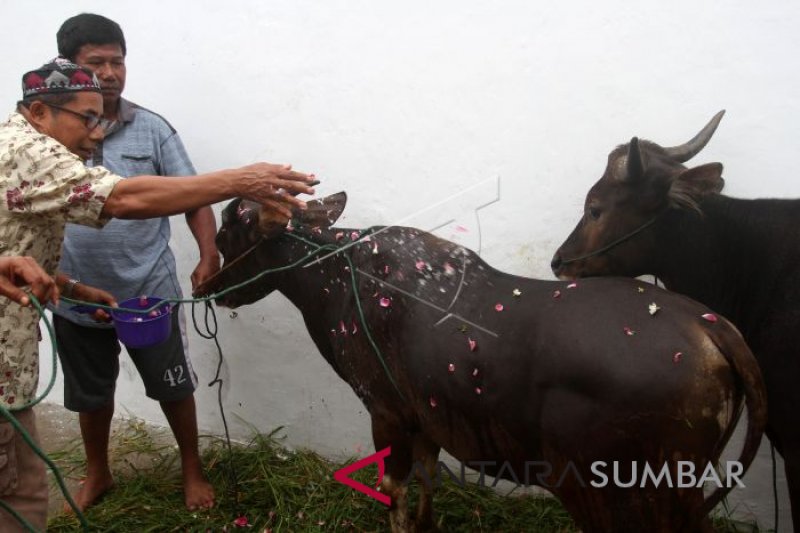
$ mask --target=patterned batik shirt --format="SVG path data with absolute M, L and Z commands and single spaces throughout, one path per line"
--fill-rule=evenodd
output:
M 114 187 L 122 178 L 101 167 L 87 168 L 79 158 L 56 140 L 39 132 L 19 113 L 13 113 L 0 127 L 0 255 L 32 256 L 50 275 L 55 275 L 60 256 L 65 224 L 69 222 L 101 228 L 108 219 L 100 217 L 104 203 Z M 19 407 L 33 399 L 38 385 L 38 312 L 32 307 L 24 308 L 0 295 L 0 404 L 9 407 Z

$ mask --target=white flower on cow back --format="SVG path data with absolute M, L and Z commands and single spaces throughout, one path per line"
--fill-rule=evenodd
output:
M 662 309 L 654 302 L 650 303 L 648 307 L 649 313 L 651 316 L 654 315 L 660 311 Z

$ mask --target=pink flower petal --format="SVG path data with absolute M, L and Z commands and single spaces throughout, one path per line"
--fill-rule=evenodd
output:
M 344 236 L 344 232 L 340 231 L 335 234 L 335 238 L 337 241 L 341 240 Z
M 330 294 L 330 290 L 327 288 L 323 288 L 323 290 L 326 294 Z
M 558 290 L 555 290 L 553 293 L 553 298 L 560 298 L 561 294 L 562 293 Z
M 504 306 L 500 303 L 497 303 L 494 307 L 495 311 L 500 312 L 504 310 Z
M 717 322 L 718 319 L 717 316 L 711 313 L 707 313 L 702 315 L 702 318 L 707 321 L 713 323 Z
M 473 377 L 477 377 L 479 373 L 479 370 L 476 368 L 473 369 L 472 375 Z
M 453 275 L 456 271 L 454 267 L 447 262 L 445 262 L 443 266 L 444 270 L 444 273 L 449 276 Z
M 358 331 L 357 323 L 354 321 L 352 321 L 352 334 L 355 335 Z
M 482 394 L 482 389 L 480 387 L 476 387 L 475 389 L 475 393 L 478 395 Z
M 340 333 L 341 333 L 345 335 L 348 333 L 347 328 L 345 324 L 341 319 L 340 322 L 339 327 Z
M 476 341 L 471 339 L 472 338 L 468 338 L 468 342 L 470 350 L 471 351 L 476 351 L 477 347 L 477 343 Z
M 432 408 L 436 408 L 438 404 L 438 403 L 435 397 L 431 396 L 429 400 L 430 405 Z
M 574 282 L 566 286 L 567 289 L 572 289 L 577 287 L 578 286 L 576 282 Z
M 139 301 L 139 305 L 142 307 L 147 307 L 148 305 L 148 300 L 147 296 L 143 295 L 144 296 L 140 296 Z
M 378 244 L 379 243 L 375 242 L 372 249 L 372 253 L 376 255 L 378 254 Z
M 390 273 L 390 269 L 389 265 L 385 265 L 384 270 L 384 274 L 387 275 Z
M 672 360 L 675 364 L 679 363 L 682 358 L 683 355 L 682 352 L 676 352 L 673 356 Z
M 388 308 L 391 304 L 391 300 L 389 298 L 383 297 L 379 299 L 379 305 L 384 308 Z
M 249 525 L 249 521 L 245 515 L 241 515 L 234 520 L 233 523 L 236 527 L 245 527 Z
M 459 232 L 465 233 L 469 231 L 468 228 L 465 227 L 461 225 L 457 225 L 456 227 L 455 225 L 455 230 Z
M 415 264 L 416 269 L 419 271 L 421 271 L 425 269 L 425 261 L 421 260 L 417 260 Z
M 448 370 L 451 374 L 452 373 L 455 371 L 455 365 L 452 363 L 451 362 L 448 366 Z
M 353 241 L 355 241 L 359 239 L 360 235 L 361 234 L 357 231 L 352 231 L 350 235 L 350 239 Z
M 289 232 L 293 232 L 294 230 L 295 229 L 290 220 L 287 224 L 286 229 Z
M 623 328 L 624 333 L 629 336 L 633 336 L 637 333 L 629 327 L 628 328 L 627 326 Z

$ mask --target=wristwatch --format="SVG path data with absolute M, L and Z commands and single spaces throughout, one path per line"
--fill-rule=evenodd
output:
M 75 287 L 80 281 L 73 278 L 69 278 L 64 284 L 62 290 L 62 295 L 69 298 L 73 297 Z

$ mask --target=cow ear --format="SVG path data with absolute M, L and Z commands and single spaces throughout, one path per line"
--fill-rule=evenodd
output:
M 299 223 L 313 227 L 328 228 L 332 226 L 337 221 L 344 211 L 347 201 L 347 194 L 343 191 L 320 199 L 318 199 L 307 202 L 307 209 L 300 212 L 297 218 Z
M 710 163 L 683 170 L 673 179 L 669 192 L 670 199 L 673 204 L 680 207 L 690 207 L 698 210 L 697 204 L 703 197 L 721 192 L 724 186 L 724 181 L 722 177 L 723 165 L 719 163 Z

